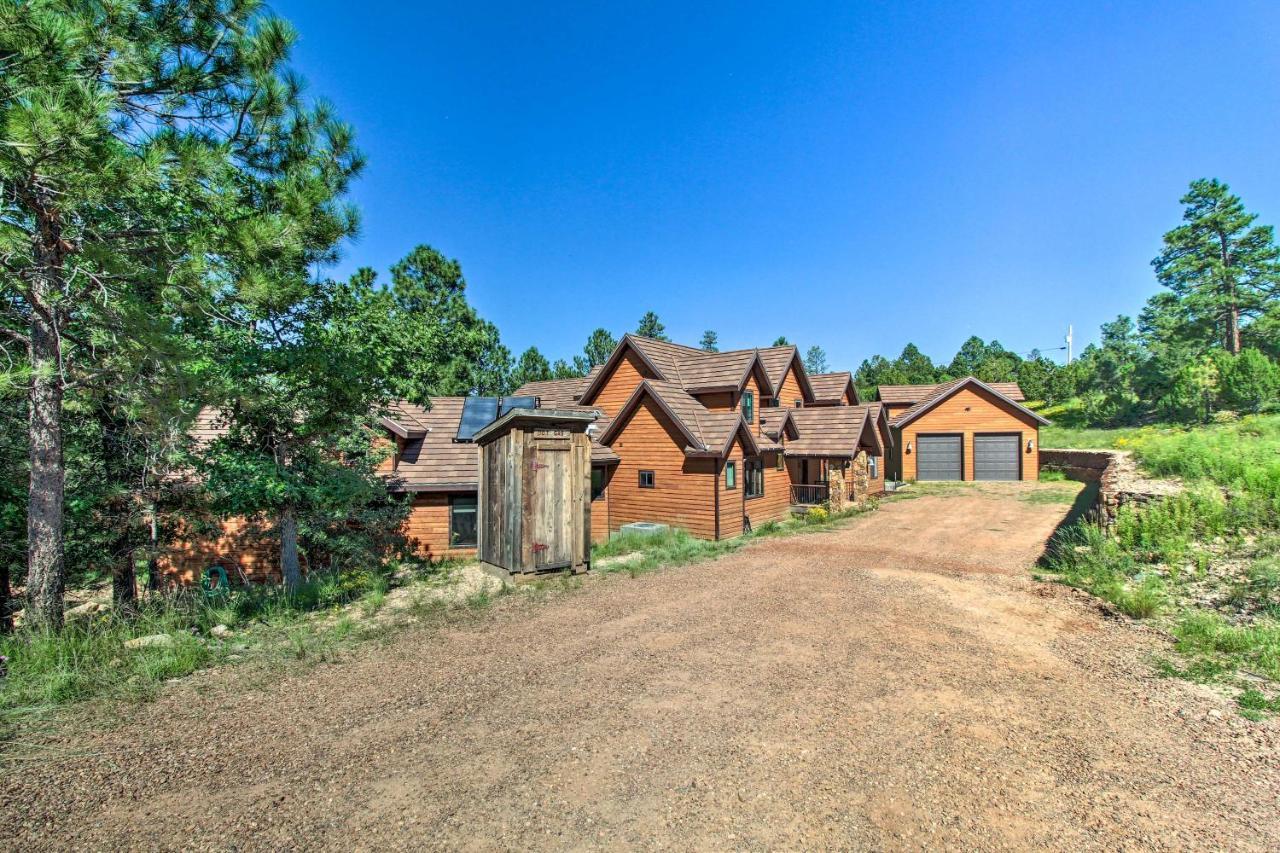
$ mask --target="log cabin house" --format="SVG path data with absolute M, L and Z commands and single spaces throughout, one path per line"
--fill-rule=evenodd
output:
M 881 386 L 876 395 L 891 414 L 890 421 L 895 439 L 890 473 L 898 479 L 935 481 L 1010 480 L 1038 480 L 1039 463 L 1039 427 L 1049 422 L 1022 404 L 1024 397 L 1017 383 L 985 383 L 971 376 L 933 385 Z

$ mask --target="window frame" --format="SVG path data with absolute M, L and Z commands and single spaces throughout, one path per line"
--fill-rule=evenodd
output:
M 478 548 L 478 495 L 450 495 L 448 504 L 449 516 L 448 540 L 450 549 Z M 472 520 L 473 542 L 459 541 L 455 528 L 455 517 L 470 515 Z M 459 504 L 462 504 L 463 512 L 458 512 Z M 468 500 L 470 504 L 468 508 L 467 504 Z
M 749 424 L 754 424 L 755 418 L 755 400 L 754 391 L 750 390 L 745 390 L 742 394 L 740 402 L 740 410 L 744 419 Z
M 607 487 L 605 475 L 606 472 L 604 466 L 591 466 L 591 500 L 594 501 L 600 498 L 604 493 Z M 599 478 L 599 486 L 597 489 L 597 475 Z
M 764 463 L 762 458 L 758 457 L 744 459 L 744 477 L 745 499 L 754 499 L 763 497 L 765 493 Z M 755 489 L 758 484 L 758 491 Z
M 638 471 L 638 488 L 643 489 L 656 489 L 656 472 L 652 469 L 642 469 Z M 648 475 L 648 484 L 645 483 L 645 475 Z
M 737 469 L 736 460 L 730 460 L 725 462 L 724 473 L 725 491 L 737 490 Z
M 878 479 L 878 457 L 868 455 L 868 473 L 871 480 Z
M 798 399 L 793 401 L 793 408 L 803 408 L 803 399 Z

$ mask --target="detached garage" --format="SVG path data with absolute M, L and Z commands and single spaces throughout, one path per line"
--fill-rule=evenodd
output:
M 894 386 L 889 393 L 904 396 L 907 388 L 917 388 L 916 401 L 900 408 L 891 422 L 895 435 L 893 474 L 899 479 L 929 481 L 1038 480 L 1039 427 L 1049 422 L 1017 401 L 1022 394 L 1013 384 L 991 386 L 971 376 L 934 386 Z

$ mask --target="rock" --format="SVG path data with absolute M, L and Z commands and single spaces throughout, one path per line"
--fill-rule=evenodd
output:
M 225 638 L 233 634 L 232 630 L 226 624 L 217 624 L 209 631 L 214 637 L 221 638 Z
M 89 601 L 71 608 L 65 611 L 65 619 L 69 621 L 79 619 L 90 618 L 105 609 L 101 603 L 93 601 Z
M 170 648 L 175 644 L 172 636 L 165 634 L 157 634 L 138 637 L 129 640 L 124 643 L 125 648 L 131 649 L 150 648 Z

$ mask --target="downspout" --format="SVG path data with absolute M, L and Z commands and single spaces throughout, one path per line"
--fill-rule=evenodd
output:
M 714 537 L 716 541 L 720 541 L 720 517 L 719 513 L 721 464 L 722 460 L 717 459 L 713 467 L 714 474 L 713 493 L 714 519 Z

